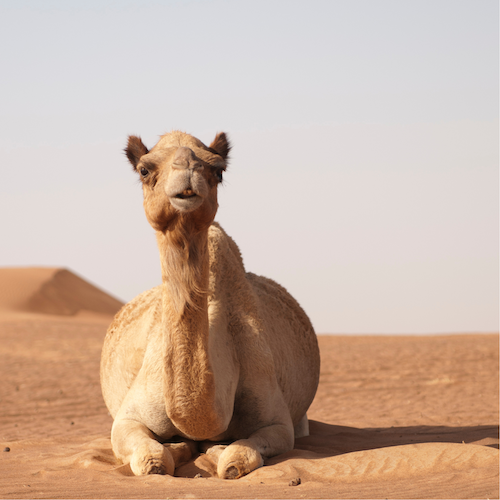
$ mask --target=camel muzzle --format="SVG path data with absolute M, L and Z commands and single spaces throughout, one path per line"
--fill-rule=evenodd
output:
M 203 176 L 204 165 L 195 155 L 191 149 L 186 147 L 179 147 L 173 160 L 171 169 L 166 187 L 166 193 L 173 207 L 182 212 L 189 212 L 195 210 L 202 204 L 204 199 L 208 194 L 208 188 L 207 183 Z

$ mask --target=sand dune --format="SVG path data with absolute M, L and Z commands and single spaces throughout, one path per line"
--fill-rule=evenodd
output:
M 55 269 L 1 269 L 0 276 L 1 405 L 0 410 L 0 497 L 5 498 L 452 498 L 498 498 L 498 335 L 394 336 L 319 336 L 322 364 L 319 392 L 309 412 L 311 420 L 311 435 L 297 440 L 293 451 L 267 460 L 264 467 L 237 481 L 223 481 L 213 476 L 213 464 L 203 454 L 176 470 L 176 477 L 159 476 L 133 477 L 128 466 L 115 461 L 110 444 L 111 419 L 102 400 L 99 382 L 99 359 L 103 338 L 111 316 L 103 313 L 121 304 L 69 272 Z M 95 311 L 81 316 L 80 311 Z
M 69 316 L 74 315 L 80 311 L 88 311 L 103 314 L 114 315 L 124 304 L 67 269 L 53 268 L 0 268 L 0 309 L 6 310 Z

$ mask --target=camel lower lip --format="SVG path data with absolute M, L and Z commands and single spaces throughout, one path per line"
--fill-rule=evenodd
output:
M 182 196 L 182 194 L 170 198 L 170 201 L 174 208 L 182 212 L 189 212 L 199 207 L 203 203 L 203 198 L 195 194 L 187 196 Z

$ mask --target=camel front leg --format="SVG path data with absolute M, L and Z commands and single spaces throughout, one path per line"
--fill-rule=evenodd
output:
M 262 466 L 264 462 L 264 457 L 271 457 L 292 450 L 294 445 L 294 434 L 292 425 L 280 424 L 276 424 L 262 428 L 255 432 L 247 439 L 238 440 L 227 446 L 224 450 L 214 447 L 214 452 L 208 449 L 207 454 L 217 461 L 217 472 L 219 477 L 225 479 L 235 479 L 241 477 Z
M 192 455 L 192 450 L 188 443 L 184 442 L 164 445 L 157 441 L 151 431 L 144 425 L 137 421 L 126 419 L 114 420 L 111 434 L 112 448 L 116 456 L 125 463 L 129 463 L 134 475 L 163 474 L 173 475 L 176 466 L 189 460 Z

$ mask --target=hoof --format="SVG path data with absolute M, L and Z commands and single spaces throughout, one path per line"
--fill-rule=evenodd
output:
M 168 449 L 158 442 L 154 442 L 140 447 L 134 451 L 130 464 L 130 466 L 134 475 L 150 475 L 148 474 L 170 475 L 174 475 L 175 466 L 173 458 Z
M 219 461 L 220 457 L 223 452 L 227 447 L 227 445 L 211 445 L 205 452 L 206 454 L 217 466 Z
M 222 479 L 237 479 L 245 474 L 244 472 L 240 471 L 236 465 L 232 465 L 230 464 L 224 471 L 222 477 Z
M 140 475 L 156 474 L 161 475 L 167 475 L 167 470 L 164 464 L 160 461 L 156 459 L 150 458 L 145 464 L 141 464 L 139 472 L 140 472 Z M 137 466 L 135 470 L 139 469 Z
M 263 465 L 263 461 L 262 457 L 251 442 L 247 440 L 241 440 L 229 445 L 220 455 L 217 470 L 219 477 L 225 479 L 237 479 L 249 473 Z

